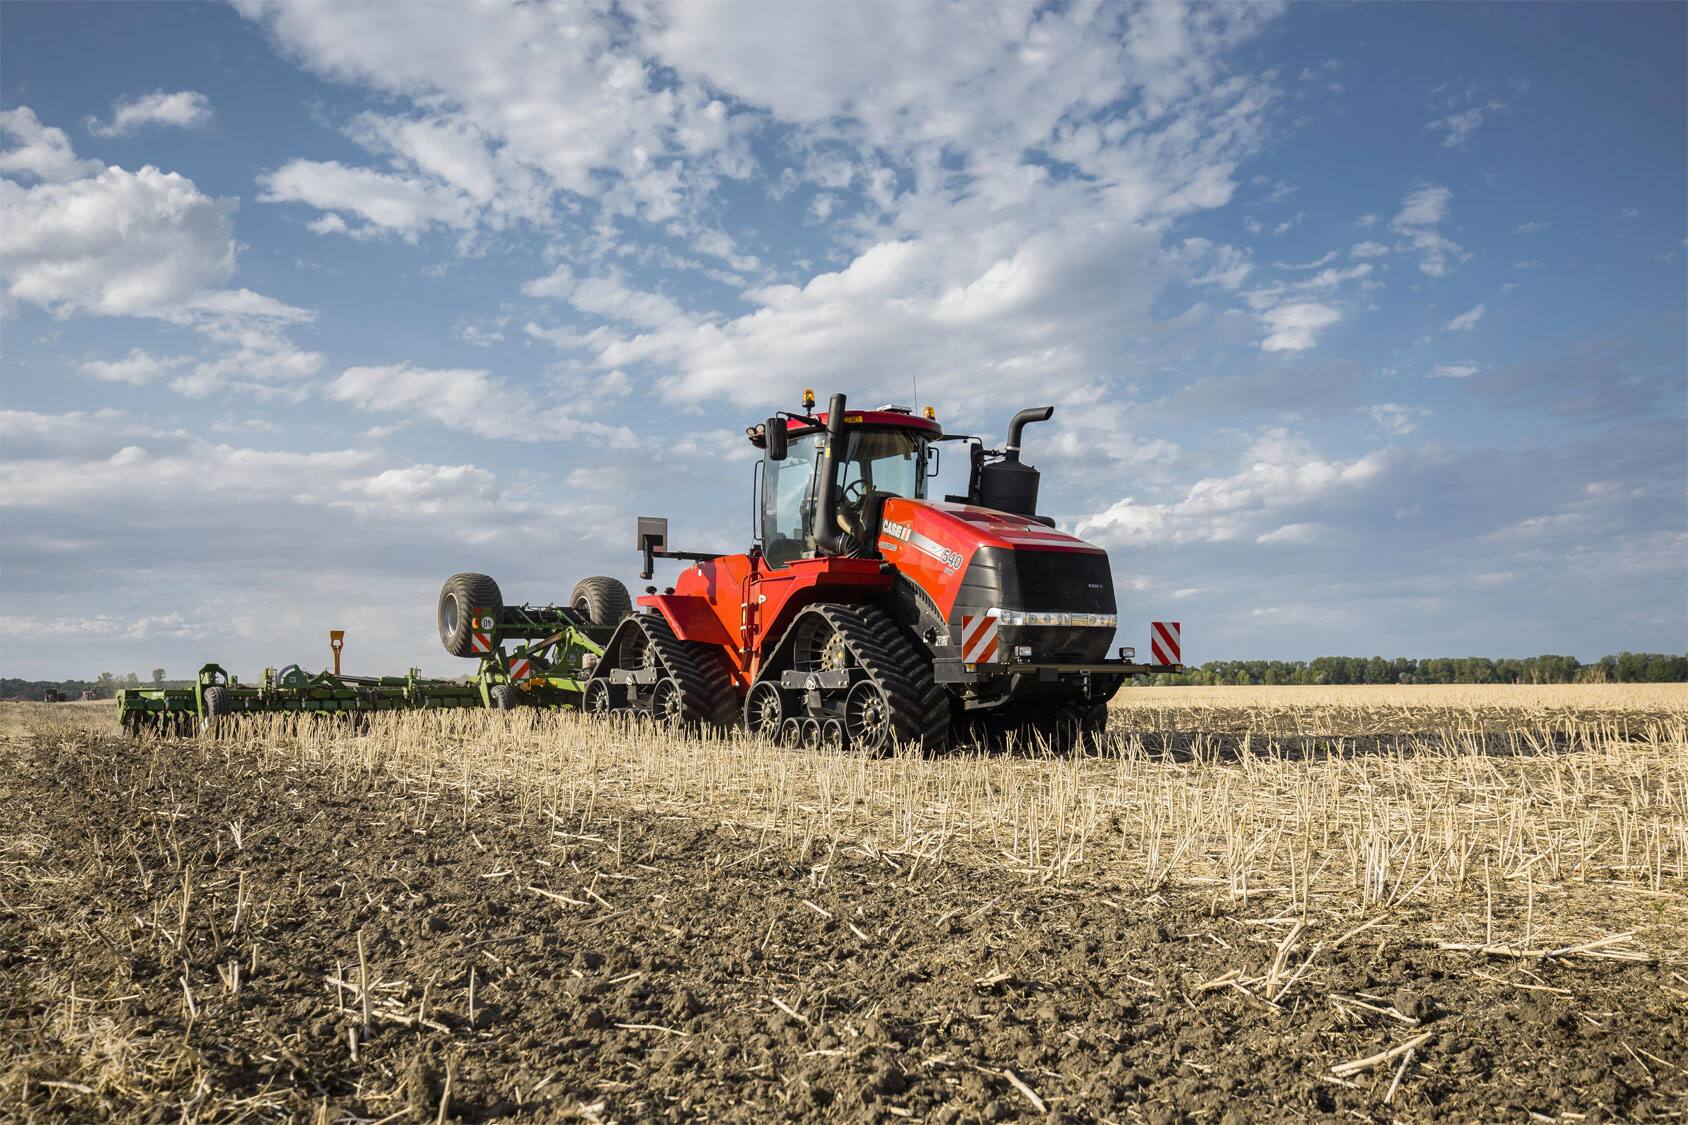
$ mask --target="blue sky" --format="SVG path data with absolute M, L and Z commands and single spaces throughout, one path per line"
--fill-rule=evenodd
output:
M 1683 5 L 879 6 L 6 4 L 0 24 L 0 673 L 45 676 L 326 661 L 325 629 L 349 629 L 348 667 L 461 672 L 433 637 L 432 601 L 445 574 L 491 572 L 513 601 L 561 598 L 582 574 L 634 575 L 633 515 L 669 515 L 676 544 L 724 551 L 748 544 L 752 463 L 741 427 L 815 389 L 936 407 L 946 426 L 995 438 L 1018 407 L 1053 401 L 1056 420 L 1029 432 L 1028 457 L 1044 471 L 1044 510 L 1112 552 L 1125 643 L 1146 644 L 1149 619 L 1182 619 L 1187 659 L 1688 649 L 1685 12 Z

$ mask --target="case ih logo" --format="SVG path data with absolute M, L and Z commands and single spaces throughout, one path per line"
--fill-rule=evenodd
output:
M 907 543 L 917 550 L 937 560 L 948 569 L 953 570 L 957 569 L 962 565 L 963 559 L 960 553 L 931 539 L 915 531 L 908 525 L 887 520 L 882 526 L 882 535 Z
M 1156 622 L 1151 624 L 1151 649 L 1154 661 L 1159 664 L 1181 664 L 1180 632 L 1181 622 Z

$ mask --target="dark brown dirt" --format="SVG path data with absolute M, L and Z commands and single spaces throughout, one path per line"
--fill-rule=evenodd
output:
M 1118 901 L 1090 891 L 1020 885 L 1000 875 L 823 845 L 797 849 L 738 830 L 602 805 L 589 814 L 543 818 L 509 794 L 423 791 L 396 778 L 260 763 L 245 751 L 183 743 L 154 750 L 100 737 L 12 743 L 0 777 L 0 1026 L 0 1115 L 34 1119 L 698 1119 L 1224 1121 L 1301 1119 L 1632 1120 L 1678 1116 L 1688 1109 L 1688 985 L 1679 966 L 1548 962 L 1528 973 L 1502 962 L 1360 936 L 1321 956 L 1278 1008 L 1232 987 L 1200 988 L 1233 970 L 1258 973 L 1283 932 L 1177 899 Z M 1386 1105 L 1395 1060 L 1337 1080 L 1331 1068 L 1426 1034 Z M 359 934 L 370 980 L 371 1025 L 364 1031 Z M 1333 992 L 1401 1017 L 1331 1000 Z

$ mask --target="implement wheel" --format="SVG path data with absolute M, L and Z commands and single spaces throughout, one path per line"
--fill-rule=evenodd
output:
M 214 732 L 233 714 L 233 705 L 226 687 L 219 685 L 206 688 L 203 693 L 204 719 L 203 729 L 209 732 Z
M 490 688 L 488 694 L 492 709 L 509 711 L 516 708 L 518 702 L 515 689 L 511 685 L 505 684 L 499 684 Z
M 605 576 L 592 576 L 580 580 L 575 586 L 570 596 L 570 606 L 593 626 L 615 626 L 632 613 L 632 601 L 626 586 L 616 579 Z
M 462 573 L 450 577 L 442 587 L 438 603 L 437 620 L 442 643 L 449 655 L 464 658 L 483 656 L 473 649 L 474 632 L 490 632 L 490 627 L 481 631 L 475 628 L 474 614 L 477 610 L 490 617 L 495 625 L 504 608 L 500 590 L 494 579 L 482 574 Z

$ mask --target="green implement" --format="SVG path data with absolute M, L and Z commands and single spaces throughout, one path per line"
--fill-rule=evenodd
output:
M 495 602 L 464 607 L 461 622 L 466 656 L 478 658 L 477 672 L 459 679 L 423 678 L 414 667 L 405 676 L 356 676 L 340 674 L 338 667 L 344 632 L 331 632 L 335 668 L 312 675 L 296 665 L 265 669 L 258 683 L 243 683 L 215 662 L 202 666 L 191 688 L 133 687 L 117 691 L 120 725 L 129 733 L 189 734 L 215 730 L 223 721 L 259 714 L 321 714 L 354 718 L 380 711 L 480 708 L 505 710 L 524 705 L 551 708 L 579 707 L 585 682 L 613 627 L 596 626 L 570 606 L 503 606 Z

